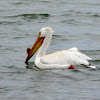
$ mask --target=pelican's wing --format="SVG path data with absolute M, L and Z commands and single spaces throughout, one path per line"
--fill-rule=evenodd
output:
M 58 64 L 65 65 L 63 64 L 77 65 L 81 65 L 81 64 L 85 65 L 89 65 L 89 64 L 88 60 L 92 59 L 87 56 L 77 51 L 79 50 L 76 48 L 71 48 L 71 49 L 59 51 L 51 54 L 46 55 L 42 57 L 40 58 L 42 59 L 40 59 L 42 63 L 47 64 Z
M 78 52 L 78 48 L 74 47 L 69 49 L 67 49 L 73 51 L 74 52 Z

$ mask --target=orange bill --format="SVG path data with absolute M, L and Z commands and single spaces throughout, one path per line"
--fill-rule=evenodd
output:
M 28 61 L 35 53 L 40 47 L 42 45 L 44 38 L 45 37 L 40 37 L 40 33 L 39 36 L 31 49 L 29 51 L 29 48 L 27 49 L 28 51 L 27 50 L 28 55 L 25 61 L 25 62 L 28 66 Z

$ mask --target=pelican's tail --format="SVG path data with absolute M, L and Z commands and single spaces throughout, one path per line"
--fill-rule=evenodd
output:
M 92 65 L 88 66 L 89 68 L 96 69 L 98 67 L 94 66 L 90 66 Z

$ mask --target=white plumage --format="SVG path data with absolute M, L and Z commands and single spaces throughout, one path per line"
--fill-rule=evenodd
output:
M 46 55 L 46 50 L 51 40 L 53 31 L 50 27 L 44 27 L 46 28 L 42 28 L 40 31 L 41 34 L 39 34 L 39 38 L 44 37 L 44 40 L 41 46 L 38 51 L 37 56 L 36 54 L 35 64 L 38 68 L 43 69 L 60 69 L 65 68 L 63 69 L 67 68 L 66 69 L 70 67 L 71 65 L 75 67 L 76 68 L 79 66 L 83 66 L 88 67 L 95 68 L 95 66 L 90 66 L 88 60 L 91 60 L 91 58 L 78 51 L 79 50 L 75 47 L 67 50 L 58 51 L 54 53 Z
M 42 57 L 41 57 L 40 61 L 45 64 L 62 64 L 60 65 L 69 64 L 75 66 L 84 64 L 85 65 L 89 65 L 89 62 L 86 60 L 90 60 L 92 59 L 87 56 L 77 51 L 79 50 L 76 48 L 71 48 L 71 49 L 59 51 L 51 54 L 45 55 Z

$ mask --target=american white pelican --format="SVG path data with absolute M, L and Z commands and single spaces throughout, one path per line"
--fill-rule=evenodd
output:
M 46 28 L 42 28 L 39 33 L 39 35 L 35 43 L 31 49 L 29 47 L 27 50 L 28 55 L 25 62 L 28 66 L 28 60 L 32 57 L 34 53 L 38 50 L 38 52 L 35 59 L 35 65 L 40 69 L 68 69 L 68 68 L 72 69 L 76 68 L 80 66 L 83 66 L 93 68 L 97 68 L 94 66 L 90 66 L 89 62 L 87 61 L 90 60 L 91 60 L 91 58 L 87 56 L 82 53 L 80 53 L 76 47 L 66 50 L 58 51 L 54 53 L 46 55 L 46 51 L 49 44 L 51 40 L 53 32 L 55 32 L 49 27 L 44 27 Z

